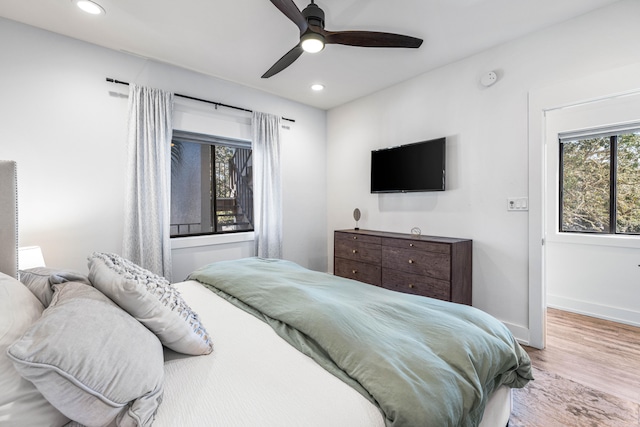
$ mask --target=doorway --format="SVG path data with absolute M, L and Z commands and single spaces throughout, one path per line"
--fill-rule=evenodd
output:
M 631 282 L 640 280 L 640 252 L 640 238 L 622 238 L 614 236 L 562 236 L 557 231 L 558 134 L 564 131 L 582 129 L 640 120 L 640 88 L 635 87 L 640 70 L 640 64 L 529 92 L 529 99 L 529 295 L 529 345 L 538 348 L 545 348 L 546 308 L 550 305 L 576 312 L 632 324 L 640 325 L 640 313 L 634 310 L 630 300 L 624 297 L 624 289 L 608 290 L 617 300 L 603 300 L 602 293 L 605 289 L 580 289 L 580 295 L 572 297 L 549 292 L 552 282 L 567 279 L 558 277 L 557 252 L 573 255 L 572 265 L 564 265 L 565 271 L 582 271 L 586 265 L 608 272 L 619 272 Z M 620 278 L 614 278 L 606 284 L 623 282 Z M 601 262 L 595 262 L 585 254 Z M 552 253 L 554 262 L 549 261 Z

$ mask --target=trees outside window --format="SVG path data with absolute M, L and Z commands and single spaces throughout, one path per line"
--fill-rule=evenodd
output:
M 617 132 L 601 133 L 575 138 L 560 138 L 560 221 L 559 228 L 561 232 L 599 233 L 604 234 L 640 234 L 640 127 Z

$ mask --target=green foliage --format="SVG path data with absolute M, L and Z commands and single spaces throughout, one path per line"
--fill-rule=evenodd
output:
M 215 158 L 216 166 L 215 170 L 216 178 L 216 196 L 220 198 L 227 198 L 232 197 L 232 186 L 230 174 L 230 162 L 234 155 L 235 149 L 231 147 L 218 145 L 215 148 Z
M 617 193 L 617 205 L 616 232 L 621 233 L 627 233 L 640 234 L 640 133 L 623 135 L 619 138 L 618 145 Z
M 617 139 L 616 207 L 615 230 L 610 230 L 610 213 L 611 139 L 606 137 L 579 140 L 563 143 L 562 220 L 561 231 L 591 232 L 640 233 L 640 199 L 638 191 L 640 187 L 640 133 L 620 135 Z

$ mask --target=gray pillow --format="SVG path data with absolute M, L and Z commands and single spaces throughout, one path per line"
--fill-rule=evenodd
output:
M 21 377 L 14 367 L 12 362 L 7 356 L 6 351 L 9 346 L 18 339 L 41 317 L 44 307 L 28 289 L 14 278 L 0 273 L 0 425 L 22 426 L 60 427 L 66 424 L 69 420 L 49 403 L 33 384 Z
M 33 294 L 38 298 L 45 308 L 49 306 L 53 293 L 52 286 L 59 283 L 63 283 L 69 281 L 81 282 L 90 285 L 88 277 L 79 273 L 44 267 L 37 267 L 24 270 L 19 270 L 19 277 L 21 282 L 30 289 Z
M 54 295 L 51 303 L 42 316 L 21 338 L 8 348 L 7 354 L 20 374 L 33 383 L 47 400 L 61 412 L 71 419 L 87 426 L 106 426 L 114 421 L 121 426 L 150 426 L 162 399 L 164 374 L 162 346 L 156 337 L 143 326 L 93 287 L 77 282 L 67 282 L 54 285 Z
M 212 346 L 209 335 L 197 315 L 182 298 L 177 289 L 165 279 L 115 254 L 105 253 L 93 253 L 89 258 L 89 278 L 93 285 L 157 335 L 161 342 L 166 346 L 177 352 L 192 355 L 204 355 L 212 352 Z

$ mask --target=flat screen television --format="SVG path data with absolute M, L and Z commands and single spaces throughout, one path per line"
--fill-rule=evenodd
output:
M 436 191 L 445 191 L 446 138 L 440 138 L 421 142 L 371 151 L 371 193 L 419 192 Z

